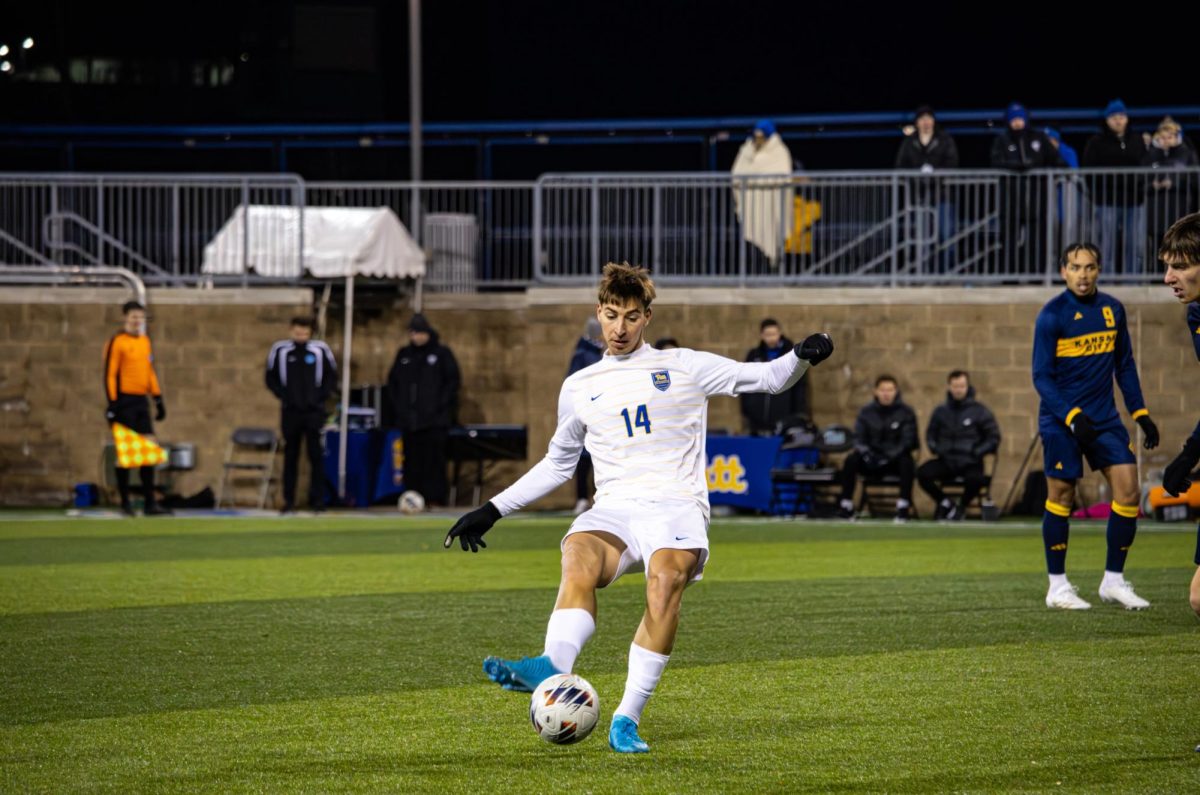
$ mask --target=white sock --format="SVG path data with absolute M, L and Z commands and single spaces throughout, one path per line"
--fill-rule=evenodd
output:
M 1069 585 L 1069 584 L 1066 574 L 1049 574 L 1049 590 L 1054 591 L 1061 587 Z
M 897 510 L 905 509 L 910 507 L 910 501 L 903 499 L 897 499 L 896 506 Z
M 669 655 L 664 655 L 650 651 L 635 644 L 631 644 L 629 653 L 627 682 L 623 698 L 613 715 L 629 716 L 635 723 L 640 723 L 641 715 L 648 700 L 653 693 L 669 659 Z
M 1103 576 L 1101 587 L 1105 587 L 1119 585 L 1125 582 L 1125 579 L 1122 572 L 1113 572 L 1106 570 Z
M 547 625 L 544 653 L 549 656 L 552 665 L 558 670 L 565 673 L 571 673 L 575 661 L 582 649 L 595 630 L 595 620 L 587 610 L 579 608 L 553 610 Z
M 850 511 L 854 510 L 854 504 L 852 500 L 846 499 L 840 500 L 840 507 L 845 510 Z
M 947 509 L 954 507 L 954 503 L 951 499 L 947 498 L 943 498 L 941 501 L 941 506 Z

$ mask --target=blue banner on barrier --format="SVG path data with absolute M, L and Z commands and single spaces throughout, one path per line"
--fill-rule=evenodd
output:
M 727 505 L 755 509 L 766 512 L 770 510 L 772 485 L 770 471 L 776 460 L 782 441 L 781 437 L 708 436 L 706 440 L 707 474 L 710 504 Z

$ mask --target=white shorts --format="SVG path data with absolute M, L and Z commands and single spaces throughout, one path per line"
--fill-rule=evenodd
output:
M 707 530 L 708 521 L 700 506 L 692 500 L 670 500 L 606 501 L 579 515 L 572 524 L 563 540 L 575 533 L 594 531 L 610 533 L 622 541 L 626 548 L 621 556 L 616 573 L 610 582 L 615 581 L 628 571 L 643 571 L 654 552 L 660 549 L 699 549 L 699 559 L 691 581 L 701 580 L 709 554 Z

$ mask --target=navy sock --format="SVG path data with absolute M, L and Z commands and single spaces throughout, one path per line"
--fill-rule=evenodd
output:
M 1107 540 L 1107 552 L 1105 570 L 1113 572 L 1123 572 L 1128 551 L 1133 542 L 1137 527 L 1138 506 L 1126 506 L 1113 501 L 1111 505 L 1112 511 L 1108 520 L 1106 536 Z
M 1043 519 L 1043 534 L 1048 574 L 1059 575 L 1065 574 L 1065 564 L 1069 531 L 1069 508 L 1052 502 L 1048 500 L 1045 504 L 1045 511 Z

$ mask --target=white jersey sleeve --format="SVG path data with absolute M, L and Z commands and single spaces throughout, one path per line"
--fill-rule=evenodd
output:
M 518 481 L 490 500 L 502 516 L 512 513 L 546 495 L 573 476 L 584 444 L 586 430 L 575 409 L 573 381 L 569 378 L 561 387 L 558 405 L 557 428 L 550 442 L 546 455 Z
M 721 395 L 736 396 L 741 394 L 767 392 L 777 395 L 795 385 L 809 368 L 809 363 L 788 352 L 768 363 L 740 362 L 708 352 L 680 350 L 680 358 L 707 396 Z

